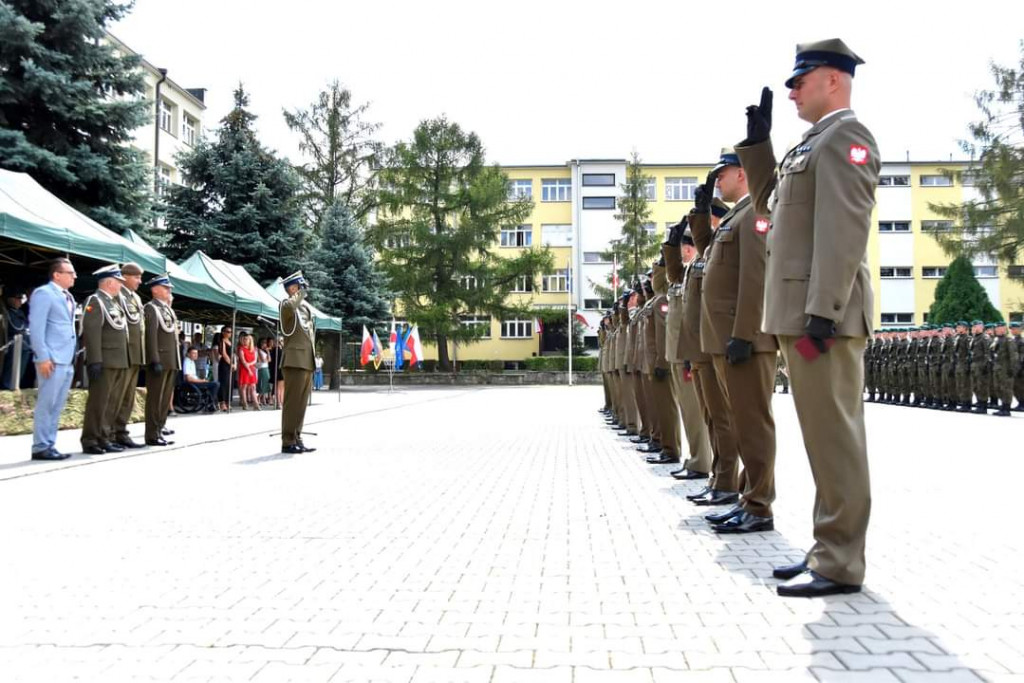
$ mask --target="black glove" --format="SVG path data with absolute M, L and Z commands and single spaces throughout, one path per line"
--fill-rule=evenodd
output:
M 805 332 L 820 353 L 826 353 L 829 347 L 826 344 L 826 340 L 834 338 L 836 331 L 835 323 L 829 319 L 813 315 L 809 316 L 805 326 Z
M 101 375 L 103 367 L 103 363 L 90 363 L 87 367 L 87 374 L 90 380 L 94 381 L 99 379 Z
M 727 343 L 726 350 L 726 357 L 729 364 L 737 365 L 750 359 L 753 351 L 753 346 L 752 342 L 743 339 L 730 337 Z
M 768 139 L 771 131 L 772 108 L 773 96 L 772 91 L 767 86 L 762 89 L 760 104 L 748 106 L 746 110 L 747 122 L 747 137 L 740 145 L 745 146 L 761 143 Z
M 669 373 L 667 369 L 663 368 L 655 368 L 653 373 L 655 378 L 658 380 L 663 380 L 667 377 Z
M 150 370 L 155 373 L 163 373 L 163 367 L 161 363 L 154 361 L 149 364 Z
M 694 212 L 700 214 L 709 214 L 711 211 L 711 206 L 714 195 L 714 188 L 717 174 L 709 173 L 704 184 L 697 188 L 695 194 L 695 203 Z
M 679 223 L 670 227 L 667 238 L 664 244 L 668 246 L 677 247 L 679 246 L 685 230 L 687 226 L 687 219 L 685 216 Z

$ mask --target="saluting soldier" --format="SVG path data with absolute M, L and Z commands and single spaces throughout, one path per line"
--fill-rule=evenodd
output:
M 1014 383 L 1014 393 L 1017 400 L 1017 404 L 1012 410 L 1016 412 L 1024 412 L 1024 326 L 1019 322 L 1012 322 L 1010 326 L 1013 336 L 1018 358 L 1018 365 L 1015 376 Z
M 653 319 L 653 310 L 654 292 L 651 277 L 653 272 L 649 271 L 642 283 L 645 300 L 644 305 L 638 314 L 637 357 L 640 368 L 640 395 L 642 396 L 647 416 L 650 422 L 649 441 L 637 445 L 637 450 L 652 455 L 648 462 L 659 460 L 663 449 L 661 444 L 662 434 L 658 411 L 653 394 L 653 374 L 656 352 L 656 332 Z
M 647 407 L 645 397 L 643 393 L 642 370 L 641 336 L 640 326 L 641 312 L 647 300 L 643 290 L 643 285 L 638 277 L 634 281 L 633 292 L 628 306 L 629 318 L 627 336 L 626 363 L 629 370 L 630 386 L 633 396 L 633 402 L 636 407 L 637 427 L 637 434 L 629 436 L 632 443 L 648 443 L 651 439 L 651 420 L 647 412 Z
M 650 395 L 660 433 L 661 452 L 654 457 L 648 458 L 647 462 L 653 464 L 680 463 L 681 454 L 680 414 L 673 393 L 671 367 L 666 357 L 667 323 L 669 308 L 667 293 L 668 287 L 663 258 L 652 266 L 652 287 L 654 295 L 651 304 L 651 321 L 650 325 L 653 330 L 653 357 L 648 360 L 652 367 L 650 389 Z
M 695 257 L 686 265 L 683 278 L 683 326 L 680 336 L 681 352 L 687 363 L 703 407 L 712 447 L 711 475 L 707 485 L 701 491 L 687 495 L 687 499 L 699 506 L 735 505 L 739 500 L 740 481 L 738 444 L 732 415 L 710 354 L 702 349 L 702 297 L 706 260 L 695 241 Z M 701 211 L 690 214 L 691 234 L 693 223 L 709 222 L 711 228 L 717 230 L 729 209 L 720 199 L 714 198 L 711 205 L 710 214 Z
M 987 414 L 990 385 L 990 376 L 991 370 L 989 353 L 992 339 L 985 332 L 985 326 L 982 320 L 972 320 L 972 334 L 969 346 L 970 359 L 969 364 L 972 389 L 976 397 L 976 404 L 972 412 L 979 414 Z
M 315 451 L 315 448 L 305 446 L 302 437 L 305 414 L 312 390 L 312 378 L 315 367 L 314 341 L 315 337 L 315 323 L 310 305 L 305 301 L 308 290 L 308 284 L 300 270 L 282 281 L 288 297 L 279 304 L 280 324 L 283 338 L 281 367 L 284 381 L 284 401 L 282 409 L 282 453 L 294 454 Z
M 670 229 L 662 250 L 668 287 L 667 300 L 665 355 L 669 365 L 671 378 L 673 409 L 681 415 L 688 457 L 681 468 L 669 473 L 677 480 L 707 479 L 712 465 L 712 450 L 704 408 L 701 404 L 693 375 L 683 350 L 682 335 L 684 324 L 683 285 L 685 264 L 690 263 L 697 254 L 685 218 Z M 696 338 L 699 345 L 699 330 Z
M 119 265 L 113 264 L 93 272 L 98 280 L 98 290 L 85 300 L 82 321 L 82 335 L 86 350 L 86 359 L 89 387 L 81 437 L 83 453 L 93 455 L 123 451 L 124 447 L 114 441 L 114 424 L 122 404 L 123 388 L 129 371 L 128 324 L 118 296 L 124 281 Z
M 125 374 L 123 386 L 119 388 L 119 407 L 114 420 L 114 442 L 129 449 L 142 448 L 143 444 L 136 443 L 130 437 L 127 426 L 135 406 L 139 375 L 146 363 L 145 342 L 145 321 L 143 313 L 143 304 L 137 292 L 142 280 L 143 270 L 137 263 L 129 262 L 120 266 L 124 282 L 119 294 L 120 305 L 124 311 L 127 324 L 129 367 Z
M 174 443 L 165 439 L 163 434 L 178 375 L 181 370 L 181 358 L 178 340 L 178 320 L 172 308 L 172 284 L 167 273 L 151 278 L 147 283 L 151 290 L 152 298 L 144 307 L 146 352 L 148 363 L 146 374 L 146 386 L 147 392 L 145 416 L 146 421 L 145 444 L 152 446 L 166 446 Z
M 710 516 L 713 531 L 730 534 L 768 531 L 774 528 L 772 505 L 775 498 L 774 470 L 776 449 L 775 423 L 771 408 L 776 366 L 777 345 L 774 337 L 760 332 L 764 301 L 765 263 L 765 241 L 769 228 L 768 219 L 755 214 L 748 190 L 747 177 L 734 150 L 726 147 L 704 186 L 698 188 L 694 211 L 709 213 L 714 185 L 719 188 L 723 200 L 735 203 L 712 236 L 708 220 L 694 221 L 690 227 L 698 250 L 706 250 L 706 263 L 701 296 L 701 345 L 703 351 L 710 354 L 717 378 L 730 411 L 744 473 L 744 485 L 738 505 L 723 514 Z
M 995 324 L 995 336 L 991 346 L 993 362 L 992 370 L 994 391 L 992 395 L 993 407 L 997 409 L 996 416 L 1010 416 L 1013 396 L 1013 384 L 1019 363 L 1016 345 L 1015 341 L 1006 334 L 1006 323 L 1001 321 Z
M 788 580 L 778 586 L 779 595 L 807 597 L 861 591 L 865 570 L 865 544 L 871 501 L 862 395 L 863 381 L 862 359 L 873 316 L 873 297 L 867 247 L 881 163 L 874 137 L 850 109 L 853 73 L 862 60 L 838 38 L 798 46 L 794 71 L 786 83 L 800 118 L 812 124 L 798 145 L 786 153 L 778 167 L 771 145 L 771 91 L 764 88 L 760 106 L 747 107 L 747 138 L 736 148 L 749 178 L 755 212 L 773 221 L 768 237 L 763 332 L 776 335 L 790 371 L 793 396 L 817 490 L 814 508 L 814 543 L 803 562 L 775 569 L 774 576 Z
M 616 363 L 619 370 L 620 384 L 625 421 L 621 426 L 622 431 L 616 433 L 620 436 L 637 436 L 639 427 L 639 419 L 633 383 L 632 369 L 629 360 L 629 349 L 632 344 L 629 303 L 633 295 L 632 289 L 626 289 L 620 300 L 616 355 Z
M 605 367 L 605 363 L 607 355 L 606 350 L 606 345 L 608 340 L 607 323 L 607 314 L 601 318 L 598 328 L 598 368 L 601 374 L 603 393 L 603 406 L 597 411 L 607 416 L 611 409 L 611 399 L 609 381 Z

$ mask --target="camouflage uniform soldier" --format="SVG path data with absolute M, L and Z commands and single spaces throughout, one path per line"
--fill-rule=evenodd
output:
M 944 410 L 951 411 L 955 410 L 957 406 L 955 375 L 954 337 L 955 327 L 952 323 L 945 323 L 942 329 L 942 337 L 943 341 L 942 348 L 941 387 L 942 406 Z
M 935 326 L 930 332 L 930 337 L 928 343 L 927 363 L 928 367 L 928 391 L 926 397 L 926 406 L 935 409 L 942 409 L 944 405 L 943 384 L 943 355 L 945 340 L 941 335 L 941 328 Z
M 878 347 L 878 330 L 874 330 L 874 335 L 865 348 L 864 362 L 865 389 L 867 396 L 865 400 L 868 402 L 874 401 L 875 384 L 876 380 L 875 371 L 875 358 Z
M 1018 358 L 1018 365 L 1014 383 L 1014 393 L 1017 400 L 1017 404 L 1013 411 L 1020 412 L 1024 412 L 1024 326 L 1019 322 L 1013 322 L 1010 326 L 1014 336 L 1014 340 Z
M 930 327 L 924 326 L 915 332 L 914 359 L 915 374 L 914 381 L 914 398 L 913 405 L 920 407 L 927 405 L 927 400 L 931 395 L 929 387 L 929 372 L 927 360 L 928 348 L 931 336 Z
M 953 349 L 955 385 L 955 397 L 958 404 L 957 412 L 969 412 L 971 408 L 972 396 L 970 370 L 970 342 L 971 338 L 968 332 L 968 323 L 964 321 L 958 321 L 953 344 Z
M 888 404 L 892 404 L 892 393 L 891 370 L 890 362 L 893 346 L 893 336 L 890 330 L 882 333 L 882 343 L 880 347 L 877 359 L 878 369 L 878 375 L 881 393 L 880 402 Z
M 972 388 L 977 400 L 976 405 L 973 412 L 980 414 L 987 414 L 991 372 L 990 355 L 991 338 L 984 332 L 984 322 L 975 319 L 972 323 L 972 335 L 969 346 L 970 352 L 970 359 L 969 364 Z
M 897 394 L 898 398 L 896 402 L 903 405 L 910 405 L 911 384 L 910 377 L 911 342 L 909 335 L 909 328 L 902 328 L 900 332 L 896 349 Z
M 992 371 L 994 390 L 992 397 L 993 407 L 998 407 L 995 416 L 1010 416 L 1010 407 L 1012 402 L 1014 377 L 1019 367 L 1019 360 L 1015 340 L 1006 335 L 1006 325 L 1002 321 L 995 325 L 995 337 L 991 346 L 993 361 Z

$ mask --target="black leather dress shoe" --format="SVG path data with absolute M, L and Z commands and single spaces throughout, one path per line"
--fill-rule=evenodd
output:
M 114 453 L 126 451 L 125 447 L 117 443 L 111 442 L 103 445 L 103 450 L 108 453 Z
M 94 455 L 102 455 L 106 453 L 103 446 L 95 445 L 91 445 L 89 446 L 83 446 L 82 452 L 85 454 Z
M 651 437 L 647 436 L 638 435 L 629 439 L 630 443 L 642 444 L 647 443 L 651 441 Z
M 290 444 L 292 445 L 283 446 L 280 453 L 287 454 L 300 454 L 304 452 L 303 448 L 298 444 Z
M 682 468 L 684 469 L 677 470 L 670 473 L 672 477 L 678 480 L 693 480 L 706 479 L 710 476 L 708 473 L 693 471 Z
M 127 439 L 120 440 L 115 443 L 120 446 L 121 446 L 125 449 L 133 449 L 144 448 L 143 444 L 138 443 L 129 438 L 125 438 Z
M 654 454 L 662 452 L 663 448 L 662 445 L 654 441 L 652 441 L 647 444 L 643 444 L 637 447 L 637 450 L 643 453 Z
M 298 445 L 302 450 L 302 452 L 314 452 L 318 449 L 315 447 L 307 447 L 304 443 L 300 442 L 299 441 Z
M 773 577 L 778 579 L 787 580 L 808 571 L 808 566 L 806 560 L 804 560 L 796 564 L 780 566 L 774 568 L 772 573 Z
M 617 436 L 624 437 L 632 437 L 637 435 L 636 431 L 626 430 L 617 433 Z
M 711 513 L 704 516 L 705 520 L 713 524 L 721 524 L 745 512 L 741 505 L 737 505 L 724 512 L 718 513 Z
M 31 460 L 50 461 L 56 461 L 65 459 L 71 456 L 69 454 L 61 453 L 52 448 L 44 451 L 32 452 Z
M 695 493 L 686 495 L 686 499 L 692 502 L 703 498 L 713 491 L 710 486 L 705 486 L 699 491 Z
M 153 446 L 168 446 L 173 444 L 175 442 L 166 440 L 161 437 L 156 439 L 149 439 L 145 441 L 146 445 Z
M 671 464 L 676 464 L 680 462 L 680 458 L 666 453 L 662 451 L 656 455 L 653 455 L 645 459 L 647 463 L 652 465 Z
M 788 597 L 820 597 L 829 595 L 857 593 L 861 591 L 862 586 L 838 583 L 820 575 L 813 571 L 808 570 L 777 586 L 778 595 Z
M 169 436 L 175 434 L 175 430 L 166 428 L 165 428 L 161 430 L 161 435 L 164 436 Z
M 762 532 L 774 530 L 774 523 L 772 517 L 762 517 L 751 514 L 745 511 L 731 518 L 724 523 L 712 525 L 712 530 L 721 534 L 737 534 Z
M 711 489 L 707 495 L 699 499 L 693 500 L 696 505 L 701 506 L 732 505 L 739 502 L 739 494 L 735 492 L 725 492 Z

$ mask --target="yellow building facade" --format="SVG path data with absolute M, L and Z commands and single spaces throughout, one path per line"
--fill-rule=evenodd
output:
M 510 180 L 510 196 L 529 196 L 535 204 L 527 223 L 504 230 L 495 251 L 511 256 L 523 248 L 548 246 L 554 256 L 554 270 L 511 295 L 537 309 L 553 309 L 568 313 L 569 306 L 586 320 L 585 345 L 595 349 L 598 321 L 610 303 L 594 292 L 593 283 L 605 285 L 613 267 L 599 255 L 620 235 L 621 225 L 614 219 L 627 165 L 626 159 L 580 159 L 557 165 L 509 166 L 503 168 Z M 947 172 L 965 169 L 964 162 L 884 162 L 873 215 L 868 251 L 873 278 L 876 328 L 923 325 L 937 285 L 950 260 L 931 235 L 947 221 L 928 207 L 932 204 L 961 202 L 974 196 L 974 188 L 948 178 Z M 662 235 L 692 209 L 694 192 L 714 164 L 644 164 L 645 175 L 649 177 L 647 195 L 651 212 L 649 229 Z M 545 344 L 536 318 L 510 321 L 482 318 L 465 321 L 486 328 L 490 334 L 477 343 L 452 346 L 449 350 L 452 359 L 516 362 L 543 353 Z M 1019 321 L 1024 315 L 1024 283 L 1010 277 L 1010 267 L 979 258 L 974 263 L 976 276 L 1005 318 Z M 436 348 L 423 339 L 426 358 L 437 358 Z

